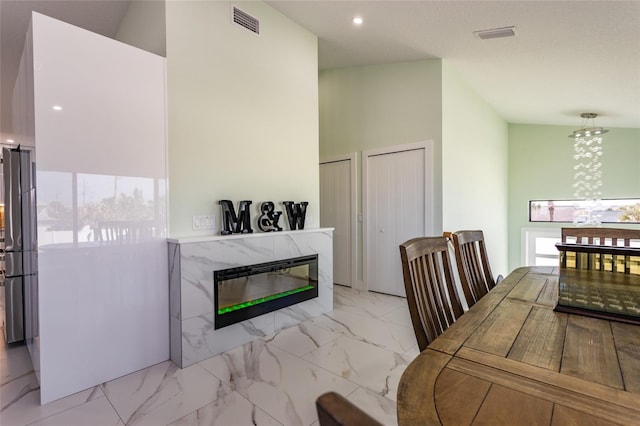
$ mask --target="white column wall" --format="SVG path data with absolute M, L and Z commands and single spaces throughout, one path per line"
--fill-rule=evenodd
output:
M 43 404 L 168 359 L 169 354 L 167 234 L 165 59 L 138 49 L 41 15 L 33 14 L 34 85 L 37 168 L 39 260 L 39 336 L 41 400 Z M 58 111 L 53 109 L 54 104 L 63 107 Z
M 14 135 L 13 139 L 15 145 L 19 144 L 23 147 L 33 147 L 35 142 L 34 106 L 33 89 L 34 89 L 33 76 L 34 69 L 33 62 L 33 57 L 32 30 L 30 25 L 26 36 L 17 76 L 14 85 L 12 101 L 12 127 Z

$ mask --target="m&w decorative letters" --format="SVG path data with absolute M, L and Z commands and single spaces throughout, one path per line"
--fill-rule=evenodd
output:
M 253 233 L 251 226 L 251 215 L 250 208 L 252 201 L 246 200 L 240 201 L 237 215 L 232 201 L 228 200 L 219 200 L 218 203 L 221 207 L 222 213 L 222 235 L 228 235 L 236 233 Z M 260 230 L 264 232 L 283 231 L 278 223 L 283 211 L 275 211 L 274 202 L 268 201 L 261 203 L 260 208 L 261 213 L 257 220 L 257 224 Z M 285 206 L 290 230 L 304 229 L 308 202 L 304 201 L 296 204 L 292 201 L 285 201 L 281 203 Z

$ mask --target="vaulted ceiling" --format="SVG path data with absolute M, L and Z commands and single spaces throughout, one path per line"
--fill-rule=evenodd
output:
M 602 126 L 640 128 L 640 0 L 622 1 L 611 0 L 597 1 L 566 0 L 556 1 L 460 1 L 456 0 L 424 1 L 290 1 L 268 0 L 269 4 L 319 37 L 319 68 L 331 68 L 441 58 L 507 121 L 517 123 L 581 125 L 581 112 L 598 112 L 597 124 Z M 2 130 L 7 132 L 6 112 L 30 11 L 34 10 L 113 38 L 130 1 L 56 1 L 3 0 L 0 4 L 2 79 Z M 474 31 L 508 26 L 516 26 L 516 37 L 482 40 L 473 35 Z M 364 18 L 364 24 L 356 28 L 351 21 L 356 14 Z

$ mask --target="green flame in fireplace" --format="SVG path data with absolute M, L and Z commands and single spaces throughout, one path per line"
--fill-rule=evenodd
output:
M 287 296 L 293 294 L 312 289 L 315 287 L 312 285 L 307 286 L 301 287 L 290 290 L 280 293 L 263 297 L 249 301 L 226 307 L 218 309 L 218 315 L 220 315 L 248 307 L 253 306 L 269 301 Z

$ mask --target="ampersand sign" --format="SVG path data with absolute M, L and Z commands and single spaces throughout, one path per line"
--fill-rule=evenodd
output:
M 270 201 L 261 203 L 261 210 L 262 214 L 258 220 L 258 226 L 262 232 L 282 231 L 282 228 L 278 224 L 279 219 L 283 212 L 280 211 L 274 211 L 275 209 L 274 203 Z

